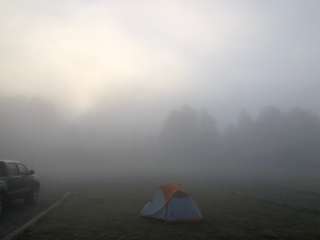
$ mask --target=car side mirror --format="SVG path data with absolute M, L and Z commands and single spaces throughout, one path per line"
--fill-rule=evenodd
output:
M 32 175 L 36 172 L 34 170 L 29 170 L 29 175 Z

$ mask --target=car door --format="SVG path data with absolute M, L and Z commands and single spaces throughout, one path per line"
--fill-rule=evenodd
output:
M 20 163 L 17 164 L 18 167 L 20 179 L 20 187 L 22 192 L 28 192 L 30 190 L 31 186 L 31 178 L 32 178 L 30 174 L 29 175 L 29 171 L 26 166 Z
M 19 172 L 18 167 L 16 163 L 6 163 L 8 179 L 7 183 L 8 185 L 8 191 L 9 195 L 14 197 L 20 194 L 22 189 L 22 186 L 21 177 L 19 174 Z

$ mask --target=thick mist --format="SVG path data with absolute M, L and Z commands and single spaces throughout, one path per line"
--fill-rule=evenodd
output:
M 140 101 L 140 105 L 145 106 L 152 102 L 159 106 L 169 106 L 164 110 L 169 111 L 184 104 L 207 109 L 223 122 L 233 121 L 240 110 L 246 109 L 256 115 L 265 106 L 276 106 L 286 111 L 296 107 L 310 109 L 319 113 L 319 47 L 320 35 L 318 29 L 320 18 L 318 12 L 319 2 L 315 0 L 304 1 L 300 0 L 264 1 L 253 0 L 183 1 L 111 1 L 39 1 L 35 0 L 23 1 L 1 1 L 0 6 L 2 13 L 0 17 L 0 95 L 38 97 L 54 102 L 72 112 L 85 112 L 98 103 L 104 101 L 110 104 L 129 101 Z
M 120 176 L 159 176 L 164 175 L 182 177 L 263 177 L 268 178 L 315 175 L 320 163 L 319 145 L 320 141 L 319 98 L 320 81 L 319 58 L 319 1 L 285 0 L 260 1 L 256 0 L 200 1 L 68 1 L 25 1 L 9 0 L 0 2 L 0 110 L 0 158 L 22 160 L 35 169 L 38 175 L 63 178 L 86 178 Z
M 126 176 L 151 177 L 167 176 L 178 178 L 191 178 L 196 177 L 215 178 L 219 177 L 230 178 L 240 177 L 267 178 L 271 179 L 291 176 L 302 177 L 315 175 L 319 166 L 320 118 L 315 113 L 297 108 L 287 111 L 282 111 L 276 107 L 266 107 L 255 117 L 244 111 L 240 113 L 235 123 L 224 127 L 207 111 L 194 108 L 190 106 L 182 106 L 167 113 L 155 123 L 152 118 L 148 118 L 129 107 L 120 106 L 111 109 L 105 108 L 101 105 L 84 115 L 74 118 L 66 117 L 62 110 L 53 104 L 40 99 L 34 99 L 2 97 L 0 101 L 1 122 L 0 127 L 0 158 L 5 159 L 15 159 L 25 162 L 37 171 L 38 175 L 44 177 L 82 179 Z

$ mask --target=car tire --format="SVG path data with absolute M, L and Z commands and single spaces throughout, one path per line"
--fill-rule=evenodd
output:
M 24 199 L 25 203 L 29 205 L 33 205 L 37 203 L 39 199 L 39 190 L 33 190 L 28 193 L 27 194 Z

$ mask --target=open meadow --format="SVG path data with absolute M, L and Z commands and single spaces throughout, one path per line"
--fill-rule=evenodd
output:
M 99 239 L 206 239 L 314 239 L 320 239 L 320 213 L 315 204 L 312 209 L 308 209 L 308 203 L 318 199 L 320 208 L 320 197 L 311 194 L 295 192 L 287 189 L 287 193 L 278 188 L 267 187 L 263 184 L 251 185 L 218 182 L 212 183 L 200 182 L 187 182 L 183 184 L 186 190 L 190 193 L 201 209 L 204 216 L 204 222 L 197 224 L 170 224 L 159 221 L 141 218 L 138 213 L 144 205 L 152 196 L 153 192 L 158 185 L 158 181 L 136 181 L 132 180 L 121 181 L 95 182 L 70 186 L 72 194 L 61 206 L 52 212 L 30 229 L 20 236 L 18 240 L 86 239 L 90 240 Z M 285 193 L 288 198 L 279 197 L 279 192 Z M 265 189 L 265 195 L 261 195 L 258 189 Z

